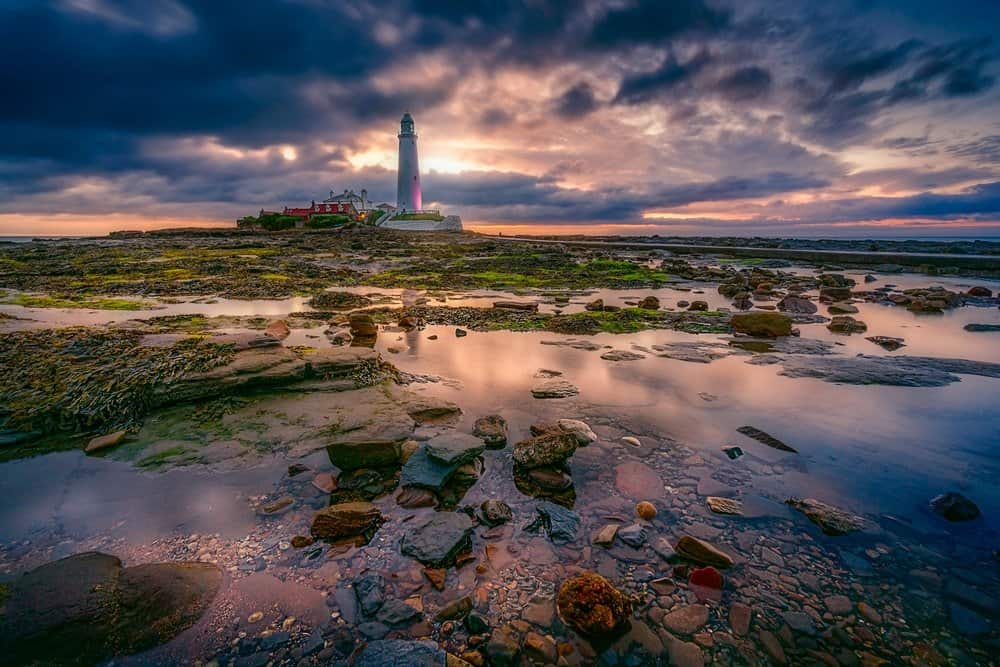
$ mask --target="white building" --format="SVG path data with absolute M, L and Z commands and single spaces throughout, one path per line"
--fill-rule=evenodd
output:
M 401 129 L 398 135 L 399 143 L 398 168 L 397 203 L 397 209 L 401 211 L 422 211 L 422 199 L 417 149 L 417 136 L 415 132 L 413 119 L 410 113 L 406 111 L 401 120 Z

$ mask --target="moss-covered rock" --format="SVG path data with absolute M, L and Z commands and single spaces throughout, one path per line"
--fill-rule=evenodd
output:
M 790 335 L 792 331 L 792 319 L 784 314 L 773 312 L 750 312 L 734 314 L 730 321 L 731 327 L 737 332 L 756 337 L 773 337 Z

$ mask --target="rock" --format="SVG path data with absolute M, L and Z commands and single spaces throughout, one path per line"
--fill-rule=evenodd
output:
M 403 316 L 398 322 L 398 326 L 403 329 L 409 331 L 420 327 L 423 324 L 419 318 L 412 316 Z
M 787 664 L 787 659 L 783 649 L 779 641 L 774 634 L 767 630 L 760 630 L 759 638 L 765 650 L 772 660 L 778 664 Z
M 855 314 L 859 312 L 858 308 L 849 302 L 836 302 L 828 305 L 828 312 L 833 315 L 840 314 Z
M 314 517 L 311 527 L 311 535 L 316 538 L 325 539 L 337 539 L 355 536 L 373 532 L 385 521 L 378 508 L 368 502 L 359 501 L 336 504 L 320 510 Z
M 627 622 L 632 610 L 632 604 L 628 597 L 619 591 L 603 577 L 593 572 L 584 572 L 568 579 L 561 585 L 557 599 L 558 612 L 563 620 L 585 636 L 598 637 L 609 635 L 623 627 Z
M 5 664 L 97 664 L 116 656 L 133 654 L 167 642 L 198 621 L 216 596 L 222 581 L 222 572 L 214 564 L 186 562 L 154 563 L 123 568 L 119 559 L 103 553 L 87 552 L 45 564 L 9 582 L 5 588 L 4 612 L 0 616 L 0 638 Z
M 604 311 L 604 303 L 602 299 L 596 299 L 585 304 L 585 310 L 590 311 Z
M 555 642 L 551 638 L 545 637 L 533 631 L 529 631 L 525 636 L 523 647 L 524 653 L 529 659 L 540 661 L 545 664 L 554 664 L 557 659 L 557 650 Z
M 819 290 L 820 299 L 825 301 L 832 302 L 844 301 L 849 299 L 853 296 L 850 287 L 824 287 Z
M 705 660 L 702 648 L 695 643 L 682 641 L 676 638 L 672 638 L 669 642 L 668 647 L 668 653 L 670 660 L 670 664 L 676 667 L 704 667 Z
M 776 312 L 749 312 L 733 314 L 730 323 L 735 332 L 757 337 L 775 337 L 792 335 L 792 321 L 790 317 Z
M 982 286 L 975 286 L 970 288 L 966 294 L 973 297 L 992 297 L 992 293 L 990 289 Z
M 932 511 L 949 521 L 968 521 L 978 518 L 981 513 L 979 507 L 973 502 L 960 493 L 954 492 L 949 492 L 944 494 L 937 496 L 930 501 L 930 507 Z
M 543 527 L 553 543 L 561 544 L 574 541 L 581 522 L 579 515 L 568 509 L 548 501 L 542 501 L 535 507 L 538 517 L 525 529 L 536 531 Z
M 658 310 L 660 307 L 660 300 L 655 296 L 647 296 L 642 299 L 638 304 L 638 308 L 649 310 Z
M 801 499 L 791 498 L 786 503 L 804 514 L 814 523 L 820 527 L 825 534 L 835 536 L 842 535 L 862 530 L 868 525 L 866 520 L 860 517 L 812 498 Z
M 461 552 L 469 548 L 471 544 L 470 537 L 474 525 L 471 519 L 465 514 L 453 512 L 436 512 L 430 516 L 416 524 L 406 528 L 401 543 L 401 552 L 431 567 L 447 567 L 454 563 L 455 557 Z
M 690 304 L 690 302 L 686 300 L 678 300 L 676 304 L 678 308 L 687 308 Z
M 282 496 L 282 497 L 261 506 L 258 513 L 263 516 L 270 516 L 279 515 L 289 510 L 293 506 L 295 501 L 293 497 L 289 496 Z
M 473 635 L 483 634 L 490 630 L 490 626 L 489 621 L 479 614 L 472 612 L 467 615 L 465 619 L 465 626 L 469 633 Z
M 725 569 L 732 566 L 734 562 L 732 558 L 714 546 L 693 536 L 685 535 L 680 539 L 675 548 L 677 554 L 692 561 Z
M 617 532 L 618 539 L 630 547 L 637 549 L 641 547 L 646 541 L 648 537 L 648 532 L 642 524 L 635 523 L 620 528 Z
M 298 549 L 304 548 L 313 544 L 314 543 L 314 539 L 310 537 L 299 535 L 295 535 L 290 541 L 291 547 Z
M 437 503 L 437 498 L 433 491 L 425 488 L 417 487 L 403 487 L 396 496 L 396 501 L 399 506 L 409 509 L 424 507 L 434 507 Z
M 284 320 L 274 320 L 268 323 L 264 331 L 265 335 L 273 337 L 280 340 L 287 338 L 291 332 L 288 323 Z
M 501 415 L 487 415 L 476 420 L 473 429 L 473 434 L 482 439 L 488 448 L 501 448 L 507 445 L 508 429 L 506 421 Z
M 512 667 L 516 664 L 516 659 L 520 650 L 520 639 L 516 630 L 508 623 L 494 630 L 486 646 L 486 651 L 490 664 L 505 667 Z
M 875 282 L 879 279 L 877 277 L 871 274 L 866 274 L 863 279 L 865 283 L 870 283 Z
M 531 389 L 532 396 L 537 399 L 558 398 L 564 398 L 577 395 L 580 391 L 577 387 L 565 380 L 551 379 L 540 383 Z
M 699 630 L 707 623 L 709 615 L 709 610 L 707 606 L 701 605 L 682 605 L 675 608 L 665 615 L 663 619 L 663 625 L 672 632 L 680 634 L 692 634 Z
M 958 632 L 965 636 L 977 636 L 984 635 L 990 632 L 991 627 L 989 621 L 979 614 L 958 603 L 952 602 L 948 604 L 948 608 L 951 620 Z
M 569 474 L 557 467 L 545 466 L 529 469 L 527 473 L 530 482 L 538 486 L 541 490 L 550 491 L 562 491 L 568 489 L 573 486 L 573 480 Z
M 85 449 L 86 454 L 112 447 L 121 443 L 126 437 L 128 433 L 126 430 L 120 430 L 91 439 L 88 443 Z
M 743 455 L 743 451 L 740 447 L 736 446 L 723 447 L 723 451 L 727 456 L 731 460 L 735 460 Z
M 337 488 L 337 484 L 333 477 L 330 473 L 325 472 L 316 474 L 311 482 L 312 486 L 321 492 L 328 494 L 333 492 Z
M 534 302 L 499 301 L 493 303 L 494 308 L 533 312 L 538 312 L 538 304 Z
M 850 613 L 853 608 L 852 602 L 847 596 L 841 595 L 833 595 L 825 598 L 824 603 L 831 613 L 842 616 Z
M 900 338 L 885 336 L 873 336 L 865 338 L 867 340 L 889 351 L 894 351 L 904 346 L 905 346 L 904 339 Z
M 752 617 L 752 610 L 748 605 L 734 601 L 730 606 L 729 611 L 729 622 L 734 634 L 741 637 L 748 633 Z
M 353 661 L 352 667 L 446 667 L 447 654 L 435 642 L 427 640 L 419 641 L 396 639 L 378 639 L 367 643 Z
M 353 337 L 368 338 L 377 336 L 378 332 L 378 328 L 370 314 L 364 313 L 350 313 L 348 320 L 350 331 Z
M 781 451 L 793 453 L 797 453 L 797 450 L 787 445 L 773 436 L 763 431 L 752 426 L 741 426 L 736 430 L 741 434 L 757 441 L 765 445 Z
M 463 596 L 452 601 L 440 609 L 435 616 L 436 621 L 454 620 L 465 616 L 473 609 L 473 599 L 469 596 Z
M 743 508 L 742 503 L 738 500 L 727 498 L 712 496 L 706 498 L 707 505 L 712 512 L 719 514 L 742 516 L 743 512 Z
M 987 377 L 1000 377 L 1000 363 L 932 357 L 858 355 L 854 357 L 831 356 L 800 359 L 789 357 L 781 360 L 783 370 L 778 374 L 790 377 L 809 377 L 821 379 L 827 382 L 858 385 L 878 385 L 920 387 L 937 387 L 960 381 L 959 374 L 977 375 Z
M 465 463 L 473 460 L 485 451 L 485 443 L 479 438 L 459 432 L 449 432 L 428 440 L 424 446 L 429 456 L 443 463 L 451 465 Z
M 455 337 L 464 337 L 468 335 L 466 331 L 460 328 L 456 328 L 454 332 Z
M 619 524 L 606 524 L 596 533 L 592 539 L 592 543 L 604 546 L 609 546 L 613 543 L 619 528 Z
M 707 302 L 702 300 L 696 300 L 691 302 L 687 309 L 689 311 L 703 312 L 708 311 L 709 307 Z
M 858 612 L 867 620 L 871 623 L 876 625 L 880 625 L 883 622 L 882 615 L 866 603 L 860 601 L 857 605 Z
M 377 572 L 367 571 L 355 580 L 353 587 L 358 604 L 363 613 L 370 616 L 374 614 L 381 608 L 385 601 L 385 581 L 383 576 Z
M 971 332 L 1000 332 L 1000 324 L 971 323 L 964 326 L 964 330 Z
M 556 423 L 557 428 L 565 433 L 572 434 L 576 439 L 579 446 L 585 446 L 597 441 L 598 438 L 594 431 L 584 422 L 580 420 L 570 419 L 559 419 Z
M 509 505 L 503 501 L 490 499 L 483 502 L 480 507 L 480 515 L 482 522 L 490 526 L 497 526 L 508 522 L 512 520 L 513 514 Z
M 346 345 L 352 342 L 353 336 L 348 328 L 340 327 L 335 327 L 327 330 L 325 334 L 333 345 Z
M 421 446 L 410 457 L 401 469 L 400 484 L 405 487 L 420 487 L 430 489 L 434 491 L 440 491 L 455 473 L 461 464 L 450 464 L 444 463 L 430 456 L 426 446 Z
M 831 332 L 848 334 L 856 333 L 861 333 L 867 330 L 867 325 L 863 322 L 852 317 L 844 315 L 833 317 L 832 321 L 826 326 Z
M 633 436 L 625 436 L 621 438 L 621 441 L 634 447 L 641 447 L 641 441 L 637 438 Z
M 656 517 L 657 513 L 656 506 L 647 501 L 641 501 L 636 506 L 636 514 L 641 518 L 647 521 L 651 521 Z
M 513 460 L 516 465 L 526 468 L 530 468 L 560 464 L 572 456 L 578 446 L 578 439 L 574 434 L 563 432 L 550 432 L 516 443 L 513 449 Z
M 602 359 L 609 361 L 628 361 L 644 359 L 646 355 L 624 350 L 611 350 L 600 355 Z
M 798 314 L 812 314 L 817 313 L 818 307 L 810 300 L 800 296 L 789 295 L 778 301 L 776 305 L 779 311 L 788 312 Z
M 781 614 L 784 621 L 792 630 L 798 633 L 808 635 L 816 635 L 816 629 L 812 617 L 803 612 L 791 611 L 786 611 Z

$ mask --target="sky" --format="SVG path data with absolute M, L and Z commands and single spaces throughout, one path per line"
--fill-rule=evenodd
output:
M 1000 3 L 989 0 L 573 0 L 394 0 L 0 0 L 0 234 L 99 234 L 114 230 L 196 225 L 231 225 L 243 214 L 323 200 L 332 191 L 366 188 L 374 200 L 394 203 L 398 120 L 407 109 L 416 119 L 425 207 L 461 215 L 467 228 L 489 233 L 817 236 L 1000 236 L 1000 37 Z

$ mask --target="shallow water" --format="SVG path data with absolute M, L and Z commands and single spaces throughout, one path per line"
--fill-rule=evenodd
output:
M 795 520 L 807 532 L 811 526 L 781 503 L 790 496 L 810 496 L 850 510 L 898 531 L 901 524 L 929 548 L 962 548 L 983 555 L 996 548 L 1000 521 L 1000 460 L 994 451 L 1000 439 L 1000 379 L 965 376 L 958 382 L 934 388 L 841 385 L 780 376 L 780 365 L 747 364 L 753 355 L 729 348 L 729 336 L 657 331 L 587 337 L 603 349 L 587 350 L 543 343 L 575 338 L 551 333 L 472 332 L 458 339 L 453 327 L 430 326 L 418 331 L 383 330 L 376 344 L 383 357 L 403 371 L 437 378 L 411 388 L 455 401 L 464 411 L 458 428 L 469 432 L 476 417 L 496 412 L 508 419 L 511 443 L 528 436 L 531 423 L 565 417 L 584 419 L 598 431 L 602 443 L 580 450 L 570 463 L 579 511 L 588 530 L 636 500 L 617 497 L 611 467 L 627 461 L 642 461 L 661 472 L 667 489 L 649 489 L 652 497 L 670 499 L 706 489 L 721 495 L 738 493 L 757 516 Z M 141 471 L 126 463 L 70 451 L 0 464 L 0 540 L 7 574 L 23 569 L 19 556 L 44 554 L 53 558 L 102 545 L 141 560 L 144 554 L 165 554 L 154 543 L 214 533 L 221 539 L 261 544 L 273 553 L 292 536 L 306 531 L 311 512 L 327 501 L 318 494 L 305 494 L 303 505 L 287 517 L 262 519 L 253 510 L 252 498 L 304 492 L 309 482 L 288 478 L 286 457 L 266 457 L 252 467 L 225 471 L 186 467 L 163 473 Z M 858 302 L 868 333 L 850 336 L 831 334 L 822 323 L 799 325 L 802 338 L 832 341 L 838 355 L 916 355 L 1000 362 L 1000 334 L 963 331 L 969 322 L 1000 324 L 998 308 L 962 307 L 937 316 L 918 316 L 902 308 Z M 303 298 L 274 301 L 184 302 L 146 313 L 2 308 L 8 312 L 35 320 L 34 326 L 107 323 L 170 314 L 280 316 L 309 308 Z M 495 292 L 431 295 L 429 305 L 487 306 L 497 299 L 539 300 L 543 311 L 579 312 L 594 297 L 618 306 L 653 293 L 670 309 L 679 300 L 705 299 L 713 309 L 730 305 L 709 285 L 693 284 L 656 290 L 596 290 L 559 307 L 547 299 Z M 486 452 L 485 473 L 461 502 L 476 505 L 488 498 L 504 498 L 518 512 L 534 501 L 514 488 L 509 449 Z M 348 553 L 390 571 L 412 570 L 413 562 L 399 555 L 396 543 L 411 512 L 401 513 L 389 494 L 376 502 L 391 519 L 368 547 Z M 519 527 L 504 533 L 500 557 L 543 565 L 566 557 L 543 538 L 527 536 Z M 985 515 L 971 526 L 944 523 L 926 509 L 930 497 L 955 489 L 976 500 Z M 540 369 L 555 370 L 581 390 L 578 397 L 540 401 L 529 394 Z M 652 346 L 693 342 L 726 355 L 707 364 L 656 357 Z M 849 272 L 864 290 L 882 285 L 968 287 L 970 281 L 891 274 L 865 286 L 860 273 Z M 754 425 L 799 450 L 796 455 L 777 451 L 737 433 L 742 425 Z M 295 330 L 285 345 L 329 345 L 321 329 Z M 864 339 L 872 334 L 906 338 L 906 346 L 890 354 Z M 646 358 L 617 362 L 600 358 L 605 349 L 642 350 Z M 356 288 L 411 304 L 420 292 Z M 276 560 L 292 571 L 316 566 L 295 555 Z M 322 451 L 302 461 L 317 471 L 330 468 Z M 471 590 L 470 567 L 459 571 L 456 590 Z M 721 450 L 737 444 L 746 455 L 730 462 Z M 626 434 L 640 438 L 641 448 L 621 443 Z M 214 642 L 198 640 L 207 656 Z M 505 569 L 498 559 L 492 572 Z

